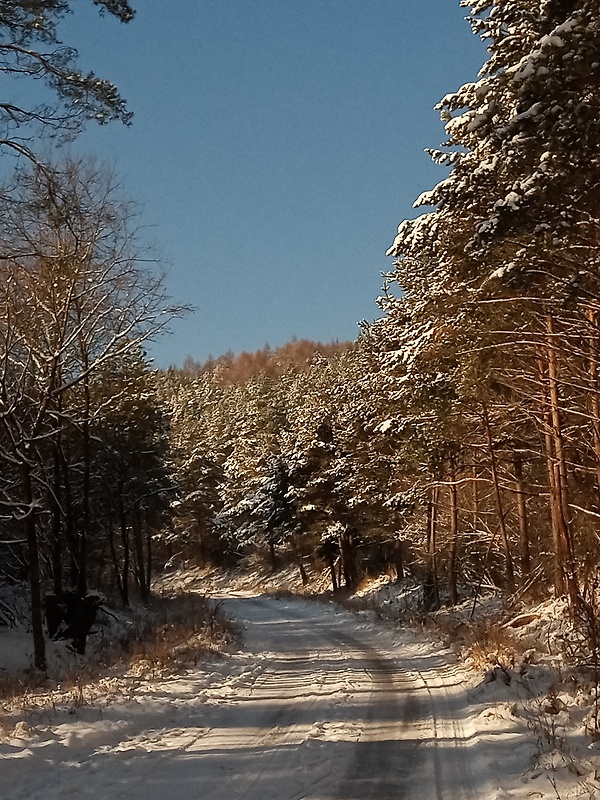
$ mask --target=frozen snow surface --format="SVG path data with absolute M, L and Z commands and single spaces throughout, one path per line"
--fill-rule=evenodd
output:
M 600 786 L 594 778 L 598 757 L 582 734 L 583 711 L 577 716 L 566 693 L 549 691 L 547 670 L 529 664 L 530 673 L 496 667 L 485 678 L 421 633 L 384 624 L 370 611 L 355 613 L 316 601 L 253 593 L 249 588 L 217 597 L 228 615 L 238 621 L 244 633 L 241 650 L 167 678 L 138 682 L 96 694 L 94 701 L 30 705 L 26 711 L 4 711 L 0 740 L 0 799 L 5 800 L 121 799 L 136 800 L 236 800 L 370 800 L 504 800 L 508 798 L 600 797 Z M 586 758 L 575 758 L 564 744 L 570 731 L 586 750 Z M 531 721 L 531 698 L 550 705 Z M 525 618 L 515 624 L 520 631 L 533 624 Z

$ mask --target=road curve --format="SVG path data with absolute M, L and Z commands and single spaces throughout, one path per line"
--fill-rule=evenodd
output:
M 317 603 L 261 597 L 225 600 L 225 612 L 244 623 L 246 650 L 261 668 L 246 697 L 237 699 L 238 707 L 246 705 L 252 723 L 245 728 L 245 741 L 251 755 L 240 762 L 241 769 L 219 797 L 228 798 L 295 800 L 380 800 L 471 800 L 468 761 L 461 746 L 462 732 L 442 694 L 430 691 L 419 667 L 433 666 L 416 661 L 408 664 L 402 653 L 395 653 L 388 638 L 384 643 L 376 630 L 353 615 Z

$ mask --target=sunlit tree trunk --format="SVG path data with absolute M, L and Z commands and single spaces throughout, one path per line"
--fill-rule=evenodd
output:
M 480 513 L 479 490 L 478 470 L 477 465 L 473 462 L 472 469 L 472 526 L 473 532 L 477 532 L 479 528 L 480 522 L 479 517 Z
M 426 556 L 427 560 L 426 571 L 424 586 L 424 599 L 426 609 L 431 610 L 439 608 L 440 604 L 437 559 L 437 532 L 439 487 L 434 486 L 431 490 L 427 508 L 427 549 Z
M 403 547 L 403 542 L 401 538 L 397 537 L 394 542 L 393 557 L 393 564 L 396 574 L 396 581 L 399 582 L 403 580 L 405 576 L 404 558 Z
M 290 544 L 294 560 L 296 562 L 301 578 L 303 586 L 306 586 L 309 582 L 308 576 L 306 572 L 305 568 L 302 562 L 302 558 L 298 548 L 297 543 L 293 534 L 290 540 Z
M 327 559 L 330 571 L 330 575 L 332 584 L 332 589 L 335 594 L 339 590 L 339 584 L 337 578 L 335 560 L 332 552 L 330 550 L 327 555 Z
M 514 571 L 509 539 L 506 524 L 505 513 L 499 478 L 497 458 L 492 439 L 491 428 L 487 406 L 483 405 L 483 417 L 491 471 L 498 518 L 499 528 L 505 556 L 505 573 L 508 590 L 512 592 L 515 586 L 514 575 Z
M 351 532 L 346 530 L 340 535 L 339 540 L 340 555 L 345 585 L 346 588 L 351 591 L 356 588 L 358 581 L 358 573 L 356 561 L 356 552 L 352 540 L 352 536 Z
M 450 465 L 449 475 L 450 481 L 449 489 L 450 511 L 450 544 L 449 559 L 448 576 L 450 600 L 451 605 L 456 605 L 458 602 L 458 592 L 457 585 L 456 564 L 458 548 L 458 508 L 456 478 L 456 465 L 455 460 L 452 456 L 449 463 Z
M 588 310 L 588 317 L 591 331 L 589 349 L 589 369 L 590 385 L 589 400 L 592 417 L 593 448 L 595 459 L 595 470 L 597 499 L 598 507 L 600 507 L 600 402 L 598 376 L 598 312 L 594 309 Z
M 522 460 L 519 453 L 515 453 L 513 461 L 515 480 L 515 491 L 517 503 L 517 507 L 519 530 L 520 552 L 521 573 L 523 577 L 527 577 L 531 569 L 531 562 L 528 521 L 526 503 L 526 496 L 523 477 Z
M 544 452 L 548 485 L 553 548 L 553 575 L 554 593 L 558 598 L 565 593 L 565 582 L 564 567 L 562 558 L 563 550 L 563 535 L 561 531 L 562 520 L 560 512 L 560 498 L 556 483 L 555 458 L 552 435 L 552 424 L 549 406 L 545 398 L 544 427 Z
M 553 469 L 554 483 L 554 498 L 560 544 L 557 555 L 561 563 L 560 567 L 566 578 L 566 586 L 573 610 L 577 605 L 578 592 L 570 518 L 568 482 L 560 408 L 558 382 L 558 366 L 556 352 L 554 321 L 548 314 L 546 320 L 546 341 L 548 388 L 548 399 L 550 412 L 552 452 L 554 457 Z

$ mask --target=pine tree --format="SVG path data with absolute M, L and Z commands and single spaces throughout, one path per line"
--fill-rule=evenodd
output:
M 472 28 L 487 41 L 490 55 L 476 82 L 466 84 L 439 104 L 449 137 L 442 151 L 432 152 L 435 161 L 450 165 L 450 175 L 418 200 L 416 205 L 433 205 L 435 210 L 401 224 L 390 254 L 398 258 L 391 279 L 403 287 L 405 299 L 384 298 L 389 333 L 400 341 L 399 355 L 388 356 L 391 373 L 418 397 L 422 390 L 423 374 L 446 382 L 468 416 L 479 406 L 479 464 L 495 487 L 497 518 L 503 530 L 506 498 L 499 489 L 501 469 L 524 492 L 517 453 L 524 453 L 522 437 L 514 436 L 509 447 L 503 421 L 516 409 L 537 426 L 538 464 L 546 463 L 553 535 L 555 590 L 567 588 L 576 606 L 578 560 L 585 552 L 585 545 L 576 548 L 575 528 L 582 536 L 585 527 L 575 515 L 576 505 L 585 514 L 589 500 L 572 501 L 583 481 L 574 479 L 599 463 L 580 420 L 595 414 L 596 315 L 598 280 L 597 202 L 594 187 L 598 181 L 598 107 L 600 68 L 599 12 L 596 3 L 579 0 L 548 2 L 540 0 L 484 0 L 462 5 L 471 9 Z M 536 451 L 536 432 L 522 424 L 527 436 L 525 450 Z M 521 504 L 518 514 L 521 542 L 524 549 L 526 508 Z M 585 466 L 577 452 L 588 453 L 593 466 Z M 501 534 L 510 557 L 509 530 Z M 429 411 L 438 414 L 434 401 Z
M 0 12 L 0 72 L 11 77 L 27 78 L 42 82 L 47 90 L 48 100 L 29 106 L 8 101 L 0 102 L 0 145 L 36 161 L 31 138 L 40 135 L 67 139 L 77 134 L 87 120 L 92 119 L 102 124 L 114 119 L 129 123 L 131 115 L 114 85 L 90 72 L 86 74 L 77 68 L 77 50 L 61 43 L 58 31 L 60 20 L 71 11 L 72 3 L 67 0 L 13 0 L 3 3 Z M 93 0 L 94 4 L 126 24 L 134 18 L 134 11 L 127 0 Z

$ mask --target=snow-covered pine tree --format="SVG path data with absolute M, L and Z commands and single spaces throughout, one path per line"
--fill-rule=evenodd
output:
M 580 476 L 598 467 L 599 443 L 592 453 L 580 419 L 591 416 L 597 431 L 598 410 L 596 364 L 598 274 L 597 197 L 598 170 L 600 51 L 598 3 L 581 0 L 483 0 L 461 4 L 470 10 L 471 25 L 488 43 L 490 56 L 476 81 L 445 97 L 439 105 L 449 138 L 442 150 L 431 153 L 436 161 L 450 165 L 450 175 L 418 200 L 416 205 L 433 205 L 435 210 L 401 224 L 390 254 L 398 258 L 392 278 L 400 284 L 408 297 L 409 318 L 415 334 L 403 345 L 403 358 L 422 368 L 427 361 L 434 365 L 445 349 L 455 353 L 454 382 L 464 391 L 470 374 L 476 374 L 479 392 L 504 404 L 507 412 L 517 404 L 534 419 L 545 443 L 539 457 L 546 461 L 555 557 L 555 588 L 560 592 L 566 583 L 575 602 L 574 508 L 590 506 L 580 495 L 575 502 L 569 472 L 576 463 Z M 388 300 L 388 317 L 407 318 L 405 301 Z M 574 456 L 573 425 L 579 432 L 583 459 Z M 572 449 L 568 452 L 564 433 L 566 414 Z

